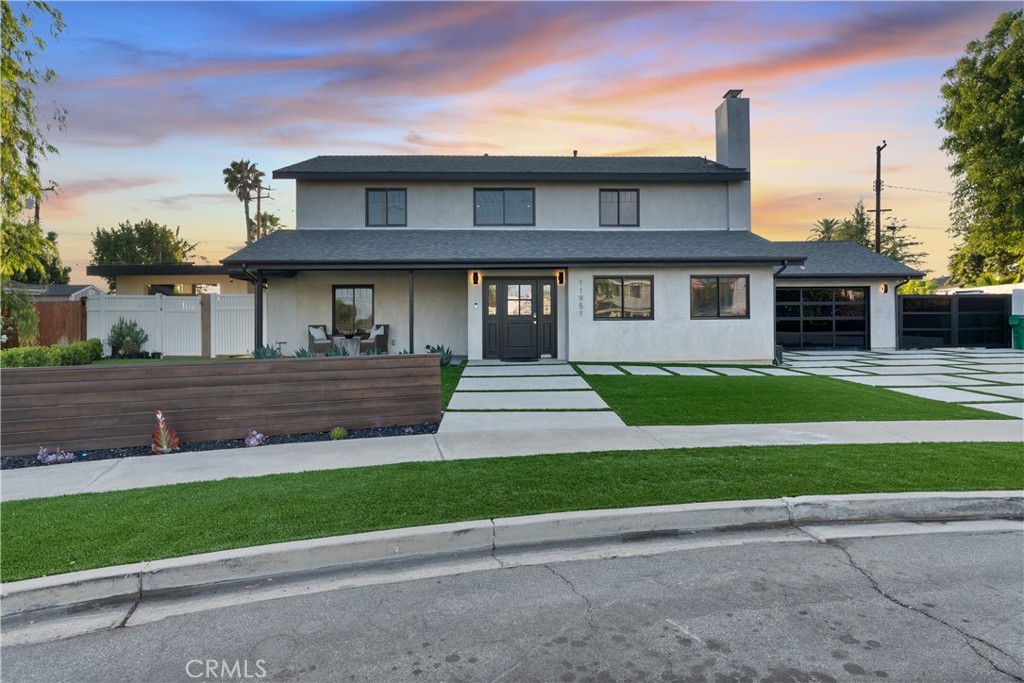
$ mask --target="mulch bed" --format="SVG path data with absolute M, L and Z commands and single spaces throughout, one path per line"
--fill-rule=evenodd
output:
M 360 429 L 349 430 L 346 439 L 373 438 L 436 433 L 440 423 L 424 423 L 416 425 Z M 148 456 L 152 455 L 151 446 L 143 446 L 95 450 L 75 453 L 76 457 L 73 461 L 63 464 L 120 458 Z M 243 439 L 229 440 L 203 441 L 182 443 L 179 452 L 195 452 L 224 449 L 246 448 Z M 271 436 L 266 437 L 265 445 L 296 443 L 308 443 L 331 440 L 329 434 L 324 431 L 314 433 Z M 0 470 L 6 470 L 42 466 L 46 466 L 37 460 L 35 455 L 0 457 Z

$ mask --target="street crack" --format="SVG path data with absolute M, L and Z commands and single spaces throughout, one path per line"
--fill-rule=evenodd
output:
M 593 620 L 593 605 L 589 597 L 579 591 L 572 581 L 548 564 L 544 564 L 543 567 L 547 569 L 553 574 L 567 584 L 572 592 L 583 600 L 586 606 L 586 618 L 591 630 L 596 632 L 597 628 Z

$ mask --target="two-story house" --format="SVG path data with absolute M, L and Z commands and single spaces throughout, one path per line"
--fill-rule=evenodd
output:
M 716 112 L 716 161 L 700 157 L 595 157 L 439 156 L 321 156 L 274 171 L 274 178 L 296 180 L 296 229 L 274 233 L 223 260 L 225 265 L 266 286 L 256 288 L 258 317 L 265 297 L 265 326 L 268 342 L 286 341 L 286 352 L 306 346 L 309 324 L 325 324 L 338 336 L 386 323 L 390 328 L 390 352 L 423 352 L 427 345 L 443 344 L 472 359 L 610 361 L 675 361 L 770 362 L 779 332 L 790 347 L 830 346 L 895 347 L 895 286 L 917 272 L 854 245 L 771 242 L 751 232 L 749 100 L 730 90 Z

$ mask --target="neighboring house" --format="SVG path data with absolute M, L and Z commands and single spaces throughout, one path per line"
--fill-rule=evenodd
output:
M 194 295 L 206 293 L 233 294 L 242 294 L 251 293 L 251 287 L 248 280 L 233 278 L 228 268 L 218 265 L 195 265 L 191 263 L 175 264 L 135 265 L 87 265 L 87 275 L 94 276 L 115 278 L 115 293 L 119 295 L 150 295 L 154 294 L 175 295 Z
M 390 324 L 391 351 L 423 352 L 426 345 L 444 344 L 472 359 L 525 360 L 550 357 L 580 361 L 679 361 L 770 362 L 776 345 L 775 287 L 789 296 L 804 285 L 794 274 L 803 265 L 818 278 L 805 284 L 821 288 L 862 288 L 864 328 L 857 339 L 835 334 L 837 308 L 830 298 L 828 346 L 895 347 L 894 287 L 903 279 L 922 275 L 876 255 L 858 254 L 848 268 L 836 266 L 848 249 L 837 243 L 820 248 L 809 243 L 772 242 L 751 233 L 749 101 L 730 90 L 716 112 L 716 161 L 700 157 L 578 157 L 418 156 L 321 156 L 275 171 L 274 178 L 296 180 L 297 229 L 273 233 L 221 261 L 231 271 L 267 286 L 256 288 L 256 315 L 265 307 L 270 339 L 287 341 L 286 352 L 306 346 L 308 324 L 328 324 L 335 334 L 349 334 L 379 324 Z M 256 322 L 257 343 L 262 343 L 260 323 Z M 806 308 L 799 315 L 823 312 Z
M 26 290 L 30 292 L 35 302 L 46 302 L 79 301 L 89 297 L 106 296 L 105 292 L 93 285 L 64 285 L 49 284 L 45 285 L 22 285 Z

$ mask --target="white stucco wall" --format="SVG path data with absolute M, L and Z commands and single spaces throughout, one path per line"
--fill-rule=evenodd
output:
M 514 183 L 428 183 L 396 182 L 392 186 L 407 189 L 407 228 L 460 229 L 474 228 L 473 189 L 485 187 L 535 187 L 535 228 L 548 229 L 599 229 L 599 189 L 639 189 L 640 229 L 750 229 L 749 183 L 654 184 Z M 383 187 L 373 183 L 306 181 L 296 183 L 297 225 L 301 228 L 353 228 L 366 227 L 365 193 L 366 187 Z
M 774 325 L 772 269 L 765 267 L 750 269 L 721 269 L 711 268 L 687 269 L 570 269 L 568 277 L 568 358 L 573 361 L 658 361 L 771 363 L 774 347 Z M 654 275 L 654 320 L 593 319 L 593 277 L 603 275 Z M 750 319 L 690 319 L 690 275 L 749 275 L 750 299 Z
M 372 285 L 374 289 L 374 322 L 390 326 L 390 354 L 406 350 L 423 353 L 427 344 L 443 344 L 452 348 L 456 355 L 467 354 L 466 282 L 467 278 L 465 271 L 416 271 L 414 281 L 415 312 L 413 349 L 409 349 L 409 284 L 407 271 L 302 272 L 293 278 L 271 278 L 266 293 L 266 342 L 286 341 L 283 351 L 287 356 L 308 345 L 307 328 L 308 324 L 332 324 L 332 285 Z

